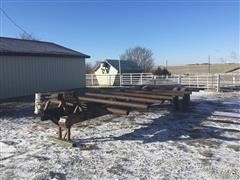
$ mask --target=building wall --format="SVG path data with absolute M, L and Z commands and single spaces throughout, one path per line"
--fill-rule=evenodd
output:
M 22 56 L 0 56 L 0 99 L 16 97 L 20 96 L 29 95 L 39 92 L 44 92 L 71 89 L 85 87 L 85 59 L 78 58 L 64 57 L 44 57 Z
M 102 63 L 101 63 L 98 68 L 95 72 L 96 77 L 98 81 L 98 84 L 101 86 L 107 86 L 111 85 L 112 86 L 114 84 L 117 73 L 118 75 L 118 70 L 117 70 L 112 66 L 110 66 L 109 72 L 104 71 L 104 72 L 102 71 L 103 65 Z

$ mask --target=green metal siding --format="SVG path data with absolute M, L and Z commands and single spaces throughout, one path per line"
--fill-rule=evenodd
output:
M 78 58 L 60 57 L 43 57 L 21 56 L 0 56 L 0 99 L 16 97 L 20 96 L 29 95 L 39 92 L 44 92 L 71 89 L 85 87 L 85 59 Z

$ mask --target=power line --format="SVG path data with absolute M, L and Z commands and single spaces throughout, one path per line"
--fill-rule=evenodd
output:
M 12 22 L 14 25 L 26 34 L 30 36 L 32 35 L 30 34 L 26 31 L 13 20 L 6 12 L 7 11 L 4 11 L 0 6 L 0 9 L 5 16 L 6 16 L 8 20 Z

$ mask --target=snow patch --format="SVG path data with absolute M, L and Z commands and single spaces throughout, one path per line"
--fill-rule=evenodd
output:
M 2 142 L 0 142 L 0 159 L 2 160 L 12 156 L 16 153 L 16 148 L 14 146 L 6 144 Z
M 212 115 L 217 116 L 227 117 L 238 118 L 240 119 L 240 114 L 238 113 L 227 112 L 219 111 L 214 111 L 212 114 Z
M 77 144 L 77 148 L 65 148 L 58 145 L 53 142 L 49 141 L 48 136 L 56 136 L 56 126 L 52 123 L 48 121 L 43 121 L 30 115 L 29 109 L 33 109 L 33 104 L 24 106 L 19 105 L 12 109 L 10 113 L 3 108 L 0 112 L 0 127 L 1 136 L 0 147 L 1 155 L 0 172 L 3 179 L 239 179 L 240 175 L 240 125 L 236 111 L 238 110 L 236 94 L 222 94 L 199 92 L 201 93 L 193 93 L 193 99 L 191 106 L 191 110 L 187 112 L 177 112 L 159 108 L 150 109 L 150 112 L 133 111 L 127 116 L 118 116 L 108 115 L 100 117 L 74 125 L 72 129 L 72 138 Z M 233 111 L 229 113 L 229 108 Z M 2 112 L 5 116 L 1 116 Z

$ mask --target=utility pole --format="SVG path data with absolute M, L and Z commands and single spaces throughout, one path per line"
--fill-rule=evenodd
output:
M 168 60 L 166 60 L 166 64 L 165 67 L 167 70 L 168 64 Z

